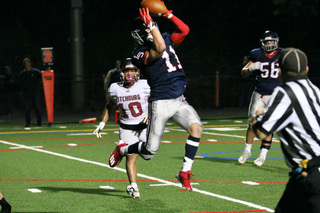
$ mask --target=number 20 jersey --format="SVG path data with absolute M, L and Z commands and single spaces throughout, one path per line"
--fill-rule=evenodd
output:
M 120 123 L 128 125 L 136 125 L 141 122 L 143 117 L 148 115 L 148 99 L 150 92 L 150 88 L 146 80 L 141 79 L 135 83 L 132 87 L 128 88 L 123 87 L 123 82 L 119 82 L 111 84 L 108 90 L 109 93 L 121 111 Z
M 261 63 L 260 70 L 256 70 L 256 82 L 255 91 L 263 95 L 271 95 L 275 87 L 280 85 L 279 74 L 279 65 L 278 61 L 279 55 L 282 50 L 282 47 L 277 50 L 271 55 L 269 55 L 264 51 L 260 48 L 256 48 L 251 51 L 249 56 L 251 61 L 255 62 L 259 62 Z
M 163 99 L 171 99 L 176 98 L 182 95 L 185 91 L 187 83 L 185 74 L 183 69 L 172 45 L 171 35 L 168 33 L 163 33 L 162 36 L 165 42 L 166 49 L 160 57 L 154 61 L 148 64 L 145 64 L 145 60 L 146 52 L 149 51 L 149 47 L 144 45 L 138 46 L 133 52 L 132 59 L 132 63 L 138 67 L 142 74 L 148 81 L 151 88 L 151 94 L 150 101 L 153 101 Z

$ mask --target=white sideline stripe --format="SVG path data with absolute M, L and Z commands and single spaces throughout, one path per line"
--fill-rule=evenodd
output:
M 19 146 L 22 148 L 29 149 L 35 151 L 53 155 L 66 158 L 69 159 L 78 161 L 88 163 L 105 167 L 120 171 L 126 173 L 126 170 L 121 168 L 115 167 L 111 168 L 110 166 L 106 164 L 88 160 L 83 159 L 62 154 L 40 149 L 35 148 L 24 145 L 9 142 L 1 140 L 0 139 L 0 143 L 6 144 L 8 145 Z M 196 192 L 214 197 L 215 197 L 242 204 L 251 207 L 259 209 L 268 211 L 269 212 L 274 212 L 274 210 L 269 208 L 265 207 L 259 205 L 244 201 L 228 197 L 201 190 L 194 188 L 193 187 L 193 191 Z M 137 176 L 151 180 L 155 180 L 161 183 L 162 183 L 174 186 L 181 187 L 181 183 L 175 183 L 157 178 L 138 173 Z

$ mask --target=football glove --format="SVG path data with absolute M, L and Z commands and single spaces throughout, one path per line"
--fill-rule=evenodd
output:
M 156 29 L 157 25 L 152 19 L 149 13 L 149 9 L 147 8 L 139 8 L 140 15 L 140 19 L 145 23 L 150 30 L 151 32 L 155 27 Z
M 261 63 L 260 62 L 256 62 L 252 64 L 251 64 L 248 69 L 249 71 L 260 70 L 260 67 Z
M 95 132 L 91 133 L 97 136 L 97 138 L 102 138 L 102 135 L 101 137 L 100 131 L 104 128 L 105 124 L 104 122 L 100 122 L 98 126 L 94 131 Z

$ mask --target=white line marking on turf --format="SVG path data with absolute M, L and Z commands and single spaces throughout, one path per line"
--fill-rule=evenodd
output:
M 74 136 L 83 135 L 94 135 L 91 133 L 71 133 L 66 135 L 73 136 L 76 135 Z M 108 133 L 99 133 L 102 135 L 106 135 Z
M 15 146 L 13 147 L 9 147 L 9 149 L 21 149 L 21 147 L 17 146 L 19 147 Z M 43 146 L 31 146 L 34 148 L 43 148 Z
M 217 142 L 217 140 L 215 139 L 208 139 L 209 142 Z
M 78 144 L 73 143 L 69 143 L 68 146 L 77 146 Z
M 207 132 L 202 132 L 202 134 L 215 135 L 230 137 L 241 138 L 245 139 L 247 137 L 245 136 L 236 135 L 224 134 L 219 133 Z M 185 132 L 185 130 L 183 129 L 171 129 L 169 130 L 181 131 Z M 272 137 L 273 142 L 281 142 L 278 139 L 273 137 L 273 139 Z M 260 141 L 261 140 L 255 137 L 254 140 Z M 204 128 L 204 130 L 208 130 L 213 128 Z M 239 129 L 237 130 L 242 130 L 240 129 Z
M 243 184 L 254 185 L 261 185 L 259 183 L 251 181 L 242 181 Z
M 151 184 L 148 186 L 171 186 L 171 184 Z M 199 185 L 199 183 L 189 183 L 192 185 Z
M 29 149 L 35 151 L 44 153 L 61 157 L 86 163 L 88 163 L 100 166 L 109 168 L 120 171 L 126 173 L 126 170 L 118 167 L 114 167 L 112 168 L 108 165 L 103 163 L 87 160 L 63 154 L 52 152 L 47 150 L 39 149 L 20 144 L 13 143 L 6 141 L 0 140 L 0 144 L 1 143 L 9 145 L 18 146 L 22 148 Z M 274 212 L 274 210 L 269 208 L 252 203 L 240 200 L 225 196 L 216 194 L 209 192 L 197 189 L 198 188 L 193 188 L 193 191 L 196 192 L 206 195 L 219 198 L 230 201 L 248 206 L 254 208 L 265 210 L 269 212 Z M 137 175 L 140 177 L 151 180 L 155 180 L 161 183 L 162 183 L 174 186 L 181 187 L 181 183 L 176 183 L 164 180 L 154 177 L 138 173 Z
M 116 188 L 109 186 L 100 186 L 100 188 L 105 189 L 109 189 L 114 190 Z
M 41 190 L 37 189 L 26 189 L 29 191 L 33 193 L 38 193 L 43 192 Z

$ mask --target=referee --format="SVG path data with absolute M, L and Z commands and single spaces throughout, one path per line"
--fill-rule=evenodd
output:
M 299 213 L 303 212 L 310 213 L 320 213 L 320 90 L 309 80 L 307 76 L 309 68 L 306 54 L 300 50 L 295 48 L 286 48 L 280 53 L 279 61 L 281 72 L 282 86 L 276 87 L 265 110 L 262 108 L 256 111 L 257 116 L 251 120 L 255 134 L 262 140 L 272 133 L 278 133 L 281 141 L 281 147 L 285 158 L 286 164 L 293 170 L 289 173 L 290 178 L 283 194 L 275 210 L 276 213 Z

